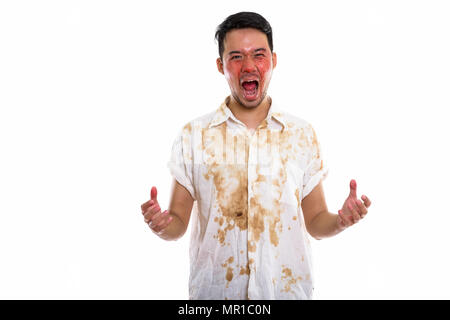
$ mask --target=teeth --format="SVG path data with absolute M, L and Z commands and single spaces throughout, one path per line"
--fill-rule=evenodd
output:
M 258 83 L 258 80 L 254 79 L 256 80 L 244 80 L 240 83 L 243 84 L 245 82 L 253 82 L 253 81 Z
M 244 81 L 241 85 L 243 88 L 243 84 L 246 82 L 253 82 L 251 81 Z M 259 87 L 259 83 L 257 81 L 256 83 L 256 87 Z

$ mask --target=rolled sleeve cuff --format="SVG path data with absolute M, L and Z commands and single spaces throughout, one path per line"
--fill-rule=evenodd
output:
M 189 180 L 184 173 L 184 170 L 172 162 L 168 162 L 167 165 L 174 179 L 184 187 L 187 189 L 193 199 L 196 200 L 194 189 L 191 182 Z
M 310 178 L 306 185 L 303 188 L 302 199 L 306 197 L 319 183 L 327 177 L 328 173 L 328 169 L 324 168 L 323 168 Z

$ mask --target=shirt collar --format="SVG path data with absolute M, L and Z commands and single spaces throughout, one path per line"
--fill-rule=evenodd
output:
M 227 105 L 230 99 L 230 96 L 228 96 L 216 111 L 212 120 L 209 125 L 209 128 L 219 125 L 224 122 L 230 118 L 239 123 L 242 123 L 234 115 L 228 107 Z M 269 97 L 271 104 L 268 114 L 265 120 L 271 119 L 273 118 L 279 122 L 286 129 L 286 122 L 281 111 L 280 111 L 276 105 L 272 103 L 272 99 Z
M 234 121 L 236 119 L 235 118 L 231 111 L 228 107 L 227 105 L 230 99 L 230 96 L 228 96 L 216 111 L 212 120 L 209 125 L 209 128 L 219 125 L 227 120 L 231 117 Z

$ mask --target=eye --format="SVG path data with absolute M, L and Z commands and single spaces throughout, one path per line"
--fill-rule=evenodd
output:
M 241 58 L 241 56 L 237 55 L 233 56 L 232 56 L 230 60 L 233 60 Z
M 254 56 L 256 57 L 264 57 L 265 55 L 263 53 L 259 53 Z

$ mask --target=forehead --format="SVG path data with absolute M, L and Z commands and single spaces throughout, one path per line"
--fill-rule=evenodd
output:
M 257 48 L 265 48 L 269 49 L 268 40 L 266 34 L 256 29 L 250 28 L 246 28 L 242 29 L 233 29 L 228 32 L 227 33 L 224 40 L 224 49 L 225 53 L 236 50 L 242 51 L 246 51 L 253 50 Z

